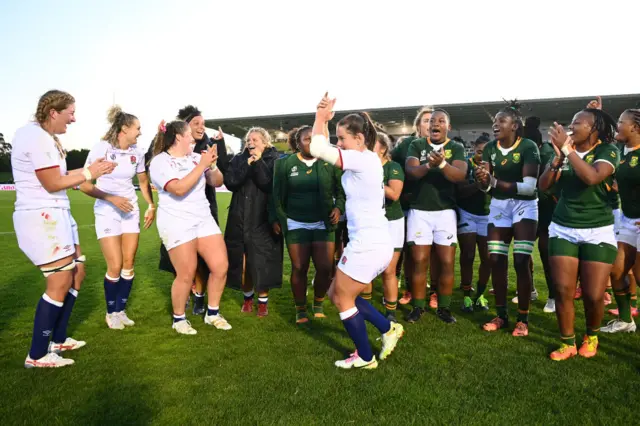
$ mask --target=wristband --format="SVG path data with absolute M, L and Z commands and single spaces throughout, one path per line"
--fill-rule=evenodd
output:
M 90 171 L 87 167 L 85 167 L 82 172 L 83 176 L 85 177 L 85 181 L 91 181 L 92 179 L 92 175 Z
M 496 188 L 497 184 L 497 180 L 494 176 L 490 176 L 490 187 L 492 188 Z
M 153 204 L 149 204 L 147 210 L 155 210 L 155 206 Z
M 439 169 L 441 169 L 445 168 L 447 164 L 446 160 L 443 160 L 438 166 Z
M 564 155 L 568 157 L 571 152 L 573 152 L 573 148 L 568 144 L 566 144 L 562 146 L 561 151 Z
M 212 172 L 216 171 L 217 169 L 218 171 L 217 163 L 214 163 L 209 167 Z

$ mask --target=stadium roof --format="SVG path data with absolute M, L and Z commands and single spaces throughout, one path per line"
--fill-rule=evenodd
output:
M 206 126 L 212 128 L 222 127 L 225 133 L 233 134 L 241 138 L 250 127 L 257 126 L 262 127 L 270 131 L 286 131 L 302 125 L 312 125 L 315 113 L 299 113 L 294 114 L 229 118 L 207 119 Z M 585 107 L 595 96 L 584 96 L 582 97 L 540 99 L 519 101 L 522 105 L 522 111 L 525 116 L 538 116 L 543 123 L 555 121 L 563 123 L 569 123 L 576 112 Z M 504 101 L 497 102 L 483 102 L 436 105 L 433 106 L 443 108 L 449 112 L 453 127 L 466 126 L 490 126 L 491 122 L 490 116 L 506 105 Z M 408 134 L 412 132 L 411 126 L 417 111 L 422 105 L 412 106 L 384 108 L 361 109 L 370 113 L 373 120 L 380 124 L 392 134 Z M 616 118 L 626 109 L 635 107 L 640 100 L 640 94 L 609 95 L 603 98 L 604 110 Z M 340 118 L 357 110 L 336 111 L 336 120 Z

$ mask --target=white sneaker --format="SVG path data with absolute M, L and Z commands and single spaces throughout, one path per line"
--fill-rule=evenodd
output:
M 108 326 L 111 329 L 121 330 L 125 328 L 125 327 L 120 318 L 118 314 L 118 313 L 113 312 L 115 313 L 110 314 L 106 314 L 106 318 L 105 319 Z
M 404 334 L 404 329 L 402 325 L 396 322 L 391 322 L 391 328 L 387 333 L 383 334 L 381 338 L 382 342 L 382 348 L 380 354 L 379 353 L 380 360 L 384 360 L 392 353 L 396 346 L 399 340 Z
M 193 335 L 197 334 L 197 331 L 193 328 L 188 320 L 184 320 L 173 323 L 172 328 L 176 330 L 179 334 L 192 335 Z
M 551 299 L 548 299 L 543 309 L 543 312 L 548 313 L 552 313 L 556 312 L 556 309 L 555 300 L 550 298 Z
M 605 327 L 602 327 L 600 331 L 604 333 L 615 333 L 624 332 L 631 333 L 636 331 L 636 323 L 632 320 L 629 324 L 619 319 L 614 319 L 608 323 Z
M 68 337 L 63 343 L 58 343 L 50 342 L 49 347 L 49 352 L 59 353 L 61 352 L 75 350 L 80 348 L 86 345 L 86 341 L 78 341 L 72 338 Z
M 34 360 L 28 355 L 26 359 L 24 365 L 25 368 L 55 368 L 62 367 L 74 364 L 74 360 L 64 358 L 55 353 L 51 352 L 46 355 L 38 360 Z
M 230 330 L 233 328 L 224 317 L 220 314 L 209 316 L 207 313 L 204 318 L 205 324 L 212 325 L 218 329 L 223 330 Z
M 125 326 L 134 326 L 135 324 L 136 323 L 132 320 L 128 318 L 125 311 L 115 313 L 117 314 L 119 318 L 121 323 Z
M 360 358 L 357 351 L 352 354 L 348 358 L 343 360 L 339 360 L 335 362 L 335 366 L 344 369 L 358 368 L 369 369 L 373 369 L 377 368 L 378 364 L 374 355 L 372 360 L 367 362 Z
M 530 301 L 536 301 L 538 298 L 538 293 L 536 289 L 534 289 L 531 293 L 531 297 Z M 518 297 L 517 295 L 512 299 L 512 303 L 517 304 L 518 302 Z

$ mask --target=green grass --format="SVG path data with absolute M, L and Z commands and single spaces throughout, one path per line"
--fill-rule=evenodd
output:
M 334 308 L 327 303 L 328 318 L 300 328 L 294 325 L 295 312 L 287 278 L 282 289 L 271 292 L 268 318 L 240 315 L 241 293 L 226 290 L 221 309 L 234 328 L 229 332 L 217 331 L 191 316 L 198 336 L 179 336 L 170 328 L 170 275 L 157 270 L 159 239 L 155 227 L 141 234 L 135 281 L 128 312 L 137 325 L 122 332 L 109 330 L 105 325 L 102 280 L 105 268 L 93 227 L 92 201 L 77 191 L 70 191 L 74 216 L 79 224 L 82 247 L 87 256 L 87 275 L 69 326 L 72 336 L 88 341 L 87 347 L 70 354 L 77 364 L 60 370 L 25 370 L 22 365 L 29 347 L 35 305 L 44 288 L 42 275 L 17 248 L 11 217 L 14 193 L 0 193 L 0 248 L 4 261 L 0 266 L 0 366 L 3 377 L 0 389 L 0 418 L 3 424 L 216 424 L 518 424 L 635 424 L 640 338 L 637 334 L 601 336 L 601 349 L 595 359 L 576 358 L 559 364 L 546 358 L 557 343 L 556 317 L 541 312 L 546 297 L 540 264 L 536 258 L 536 284 L 542 299 L 533 303 L 529 338 L 515 338 L 504 332 L 486 334 L 479 327 L 491 317 L 488 313 L 460 314 L 461 295 L 457 290 L 453 299 L 458 325 L 448 326 L 438 321 L 431 311 L 420 323 L 406 326 L 407 333 L 394 354 L 375 371 L 338 371 L 332 363 L 353 349 Z M 577 303 L 577 335 L 585 332 L 582 304 Z M 226 212 L 229 194 L 220 195 L 221 212 Z M 374 349 L 379 349 L 378 334 L 370 328 Z M 373 302 L 380 308 L 380 289 L 378 285 Z M 510 303 L 510 310 L 515 318 L 515 306 Z M 285 278 L 291 271 L 287 260 Z

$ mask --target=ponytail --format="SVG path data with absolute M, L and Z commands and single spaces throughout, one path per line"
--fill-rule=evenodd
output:
M 176 120 L 166 124 L 164 131 L 159 129 L 153 142 L 152 158 L 161 153 L 166 151 L 175 144 L 177 134 L 183 134 L 187 130 L 188 124 L 184 121 Z
M 368 113 L 364 112 L 350 114 L 341 119 L 338 123 L 338 126 L 344 126 L 347 132 L 354 136 L 358 134 L 362 134 L 364 138 L 366 148 L 373 152 L 377 138 L 377 132 L 373 123 Z

